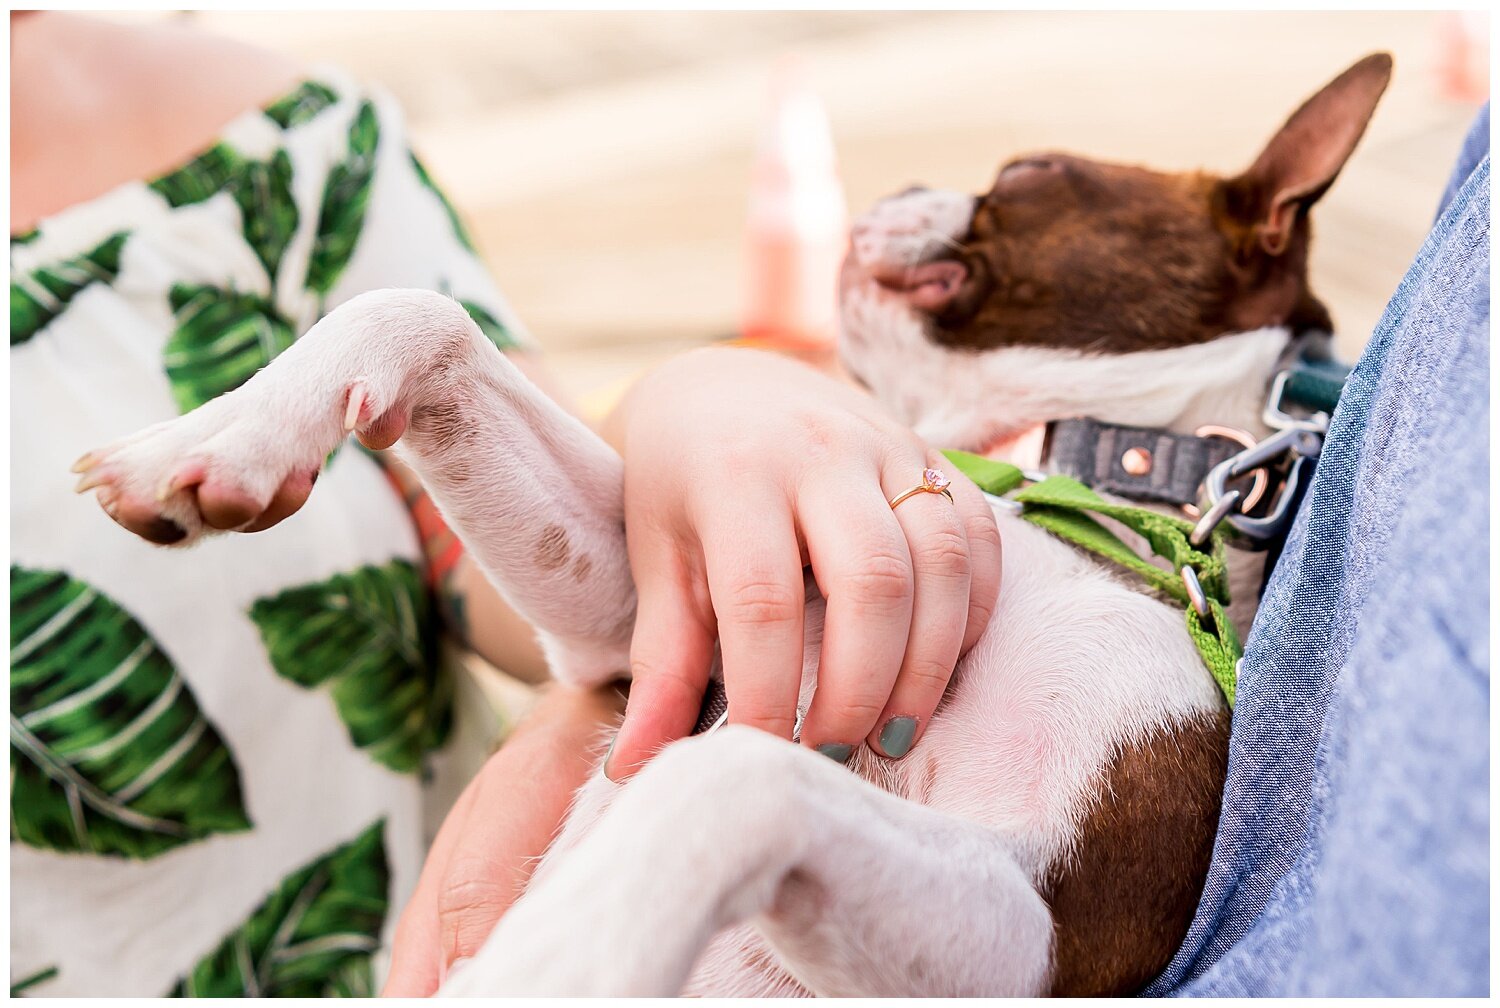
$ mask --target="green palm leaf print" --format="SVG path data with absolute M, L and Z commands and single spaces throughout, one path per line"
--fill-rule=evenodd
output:
M 321 212 L 311 253 L 306 280 L 306 287 L 325 296 L 331 291 L 351 259 L 361 232 L 374 177 L 376 151 L 379 143 L 379 126 L 374 105 L 368 100 L 361 105 L 350 127 L 348 139 L 348 152 L 343 162 L 333 168 L 325 184 Z
M 178 983 L 169 996 L 212 997 L 368 996 L 373 986 L 369 956 L 378 949 L 387 909 L 389 872 L 385 852 L 382 819 L 354 839 L 286 877 L 256 910 Z
M 519 343 L 506 326 L 480 305 L 471 301 L 459 300 L 460 304 L 468 313 L 488 339 L 502 351 L 518 347 Z
M 337 94 L 325 85 L 315 81 L 307 81 L 290 94 L 266 107 L 264 113 L 284 130 L 293 128 L 311 120 L 326 108 L 337 102 Z
M 180 411 L 185 413 L 239 386 L 294 342 L 295 334 L 290 324 L 279 315 L 269 300 L 258 295 L 224 290 L 206 285 L 175 284 L 168 295 L 177 326 L 164 348 L 164 367 Z
M 51 966 L 23 978 L 12 983 L 10 987 L 10 994 L 12 998 L 23 996 L 30 989 L 48 982 L 56 978 L 60 974 L 57 966 Z
M 118 232 L 88 252 L 23 276 L 11 283 L 11 346 L 25 342 L 65 311 L 73 298 L 91 283 L 112 281 L 119 272 L 121 250 L 128 236 L 127 232 Z
M 247 162 L 230 189 L 241 210 L 244 237 L 265 269 L 270 286 L 274 288 L 281 259 L 297 228 L 299 213 L 291 192 L 292 164 L 286 150 L 278 150 L 270 162 Z
M 203 201 L 223 191 L 229 192 L 241 210 L 242 228 L 246 240 L 264 267 L 271 285 L 275 286 L 277 267 L 298 225 L 298 211 L 291 192 L 292 164 L 286 149 L 278 150 L 269 161 L 258 161 L 246 158 L 227 143 L 221 142 L 182 168 L 150 183 L 149 187 L 163 196 L 173 208 Z
M 383 765 L 402 773 L 418 771 L 424 753 L 441 745 L 449 729 L 452 684 L 439 659 L 435 611 L 416 567 L 408 561 L 396 560 L 381 566 L 367 566 L 319 583 L 296 587 L 256 601 L 249 611 L 278 674 L 308 689 L 329 685 L 334 704 L 355 745 Z
M 206 200 L 225 188 L 243 171 L 246 159 L 229 144 L 220 142 L 184 166 L 149 183 L 149 188 L 157 192 L 174 208 Z
M 238 773 L 232 755 L 163 650 L 134 617 L 95 588 L 61 573 L 11 566 L 11 693 L 12 839 L 53 850 L 148 858 L 211 834 L 249 829 Z
M 421 184 L 434 194 L 443 206 L 456 236 L 462 245 L 471 252 L 476 252 L 475 247 L 455 208 L 448 199 L 445 193 L 436 185 L 423 164 L 414 153 L 409 152 L 410 162 Z

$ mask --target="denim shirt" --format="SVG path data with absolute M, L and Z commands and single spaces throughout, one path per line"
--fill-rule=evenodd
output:
M 1436 225 L 1392 299 L 1343 393 L 1317 471 L 1249 636 L 1232 725 L 1229 772 L 1211 867 L 1197 913 L 1178 955 L 1145 993 L 1202 996 L 1283 995 L 1482 995 L 1488 991 L 1489 470 L 1488 465 L 1489 191 L 1488 106 L 1471 132 Z

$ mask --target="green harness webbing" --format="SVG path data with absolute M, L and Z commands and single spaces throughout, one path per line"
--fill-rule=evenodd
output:
M 1135 573 L 1153 587 L 1185 605 L 1187 631 L 1231 707 L 1234 701 L 1237 663 L 1243 650 L 1225 611 L 1229 598 L 1224 531 L 1216 528 L 1210 540 L 1211 552 L 1205 553 L 1194 547 L 1189 538 L 1194 526 L 1190 522 L 1146 509 L 1110 503 L 1071 477 L 1052 475 L 1019 491 L 1010 499 L 1023 507 L 1020 517 L 1075 545 Z M 984 492 L 1001 497 L 1011 494 L 1026 480 L 1021 470 L 1014 465 L 959 451 L 944 451 L 944 455 Z M 1173 573 L 1160 568 L 1140 556 L 1089 514 L 1108 517 L 1144 537 L 1155 554 L 1170 563 Z M 1195 574 L 1207 600 L 1207 612 L 1203 617 L 1194 609 L 1181 573 L 1186 567 Z

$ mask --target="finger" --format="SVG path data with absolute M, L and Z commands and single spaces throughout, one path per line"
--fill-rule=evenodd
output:
M 947 688 L 963 644 L 972 583 L 968 541 L 955 504 L 942 494 L 922 492 L 909 497 L 892 510 L 907 540 L 913 562 L 914 588 L 909 637 L 900 670 L 879 721 L 867 739 L 874 751 L 890 758 L 902 758 L 913 748 Z M 912 478 L 906 474 L 889 476 L 885 486 L 902 493 L 902 480 Z
M 822 503 L 805 507 L 801 519 L 815 575 L 827 601 L 817 689 L 803 726 L 801 741 L 844 763 L 872 730 L 884 709 L 906 652 L 912 612 L 913 572 L 906 537 L 879 489 L 877 474 L 868 471 L 860 480 L 845 474 L 827 477 L 823 485 L 810 484 L 805 499 Z M 851 502 L 847 488 L 851 483 L 869 488 L 867 493 Z M 843 491 L 829 484 L 834 478 L 844 482 Z
M 441 931 L 437 908 L 439 894 L 453 849 L 465 833 L 465 828 L 476 798 L 483 769 L 465 788 L 446 817 L 424 863 L 416 888 L 400 918 L 394 937 L 391 963 L 381 997 L 429 997 L 436 991 L 441 982 L 444 965 L 442 957 Z
M 309 497 L 318 474 L 316 470 L 308 472 L 295 473 L 287 477 L 278 488 L 266 509 L 250 524 L 241 530 L 245 532 L 259 532 L 274 526 L 300 509 Z
M 805 597 L 800 550 L 793 525 L 790 504 L 780 492 L 768 489 L 760 493 L 744 490 L 733 504 L 714 508 L 714 525 L 700 526 L 711 601 L 717 624 L 730 722 L 756 727 L 789 740 L 795 724 L 803 663 L 803 620 Z
M 668 556 L 647 565 L 646 576 L 637 577 L 640 593 L 631 650 L 631 685 L 625 718 L 606 762 L 605 774 L 618 783 L 629 778 L 664 745 L 687 735 L 695 725 L 709 675 L 715 631 L 683 582 L 688 572 L 668 570 L 676 566 Z
M 997 604 L 1002 580 L 1002 543 L 994 512 L 984 495 L 973 483 L 950 466 L 944 470 L 953 480 L 950 487 L 969 547 L 971 579 L 967 622 L 960 654 L 965 654 L 972 648 L 991 620 Z M 940 464 L 943 460 L 934 452 L 928 464 Z

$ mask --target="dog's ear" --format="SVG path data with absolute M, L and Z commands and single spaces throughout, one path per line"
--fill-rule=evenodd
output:
M 1223 183 L 1226 208 L 1244 229 L 1238 252 L 1242 260 L 1257 249 L 1274 256 L 1285 252 L 1301 215 L 1327 191 L 1358 143 L 1391 76 L 1392 60 L 1387 53 L 1375 53 L 1361 59 L 1305 102 L 1282 127 L 1247 171 Z

